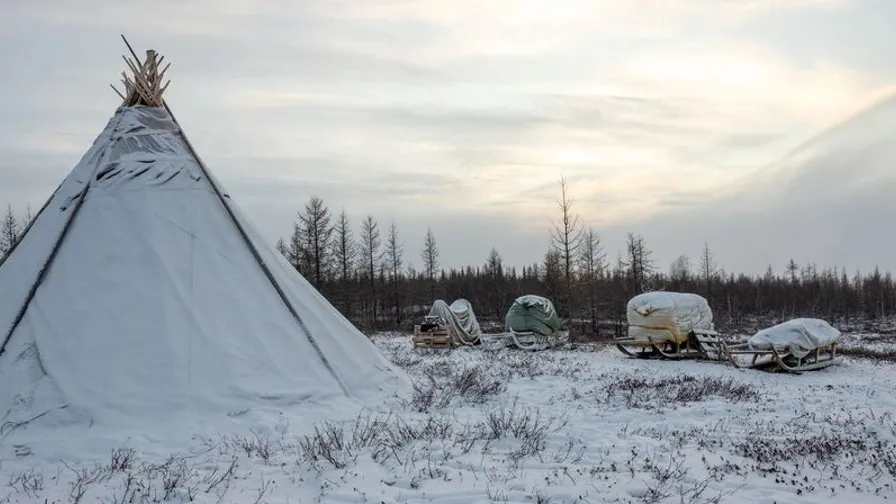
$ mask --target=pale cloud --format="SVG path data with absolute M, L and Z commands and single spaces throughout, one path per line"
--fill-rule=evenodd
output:
M 0 106 L 21 119 L 0 121 L 0 172 L 6 181 L 12 166 L 33 166 L 40 147 L 60 160 L 58 170 L 39 173 L 63 176 L 101 129 L 118 100 L 106 86 L 121 71 L 119 31 L 125 32 L 139 51 L 153 46 L 173 62 L 168 98 L 200 152 L 272 239 L 287 231 L 294 213 L 311 194 L 323 195 L 333 207 L 347 206 L 351 213 L 393 217 L 421 236 L 428 219 L 450 229 L 465 229 L 450 217 L 499 222 L 504 242 L 537 244 L 508 253 L 508 259 L 519 264 L 535 260 L 555 210 L 556 182 L 562 173 L 573 183 L 578 208 L 587 221 L 606 229 L 632 228 L 669 212 L 725 197 L 817 131 L 895 88 L 896 75 L 886 69 L 856 67 L 848 57 L 820 51 L 797 59 L 789 52 L 785 20 L 775 45 L 753 35 L 753 24 L 788 13 L 870 13 L 863 0 L 597 0 L 496 0 L 492 2 L 417 0 L 262 2 L 196 0 L 131 3 L 91 0 L 80 3 L 14 1 L 0 24 L 0 40 L 25 51 L 0 55 L 5 68 L 16 68 Z M 22 197 L 17 191 L 0 189 L 0 201 Z M 451 262 L 472 262 L 460 246 Z M 47 195 L 56 181 L 45 182 Z
M 387 0 L 353 3 L 350 9 L 345 2 L 311 2 L 311 9 L 327 15 L 359 20 L 393 21 L 398 20 L 424 23 L 433 29 L 449 27 L 434 44 L 423 46 L 416 45 L 403 49 L 410 55 L 447 62 L 456 58 L 545 54 L 573 46 L 584 37 L 600 34 L 601 38 L 633 39 L 638 38 L 665 39 L 689 35 L 687 25 L 738 23 L 767 12 L 803 8 L 832 8 L 844 5 L 847 0 L 677 0 L 673 2 L 662 0 L 495 0 L 488 2 L 468 0 Z
M 892 195 L 896 182 L 892 167 L 896 161 L 896 145 L 890 138 L 896 125 L 896 93 L 806 142 L 779 163 L 769 166 L 742 180 L 724 194 L 708 199 L 704 205 L 654 215 L 623 228 L 617 226 L 610 232 L 618 234 L 632 225 L 655 243 L 682 242 L 677 249 L 696 258 L 705 239 L 730 271 L 759 273 L 770 264 L 779 272 L 791 256 L 800 264 L 813 262 L 820 266 L 834 266 L 867 271 L 876 266 L 892 270 L 892 251 L 896 244 L 892 235 L 881 231 L 882 220 L 896 211 Z
M 641 55 L 638 59 L 624 65 L 616 76 L 645 95 L 673 96 L 680 95 L 698 96 L 719 107 L 730 106 L 738 116 L 751 122 L 777 120 L 784 118 L 818 128 L 830 123 L 832 117 L 843 117 L 866 105 L 873 96 L 882 96 L 892 89 L 892 81 L 857 71 L 823 60 L 807 67 L 794 66 L 769 51 L 753 45 L 740 45 L 729 47 L 695 45 L 691 47 L 655 50 Z

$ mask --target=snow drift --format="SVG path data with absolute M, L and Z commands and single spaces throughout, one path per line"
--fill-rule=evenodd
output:
M 629 325 L 628 334 L 630 338 L 643 343 L 668 341 L 679 342 L 686 341 L 690 332 L 696 329 L 713 330 L 713 315 L 706 299 L 696 294 L 660 291 L 639 294 L 627 302 L 627 320 Z
M 818 348 L 824 347 L 837 341 L 841 335 L 840 331 L 823 320 L 812 318 L 796 318 L 759 331 L 748 340 L 749 345 L 760 350 L 770 350 L 774 348 L 779 351 L 787 350 L 796 357 L 801 358 Z
M 407 385 L 407 379 L 372 344 L 266 242 L 194 156 L 180 128 L 164 108 L 120 107 L 91 147 L 46 203 L 19 243 L 0 266 L 0 425 L 17 425 L 41 417 L 65 421 L 77 418 L 95 421 L 163 415 L 181 411 L 231 412 L 261 405 L 283 406 L 336 397 L 371 400 Z

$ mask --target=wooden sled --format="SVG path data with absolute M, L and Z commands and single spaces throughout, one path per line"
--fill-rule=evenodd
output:
M 624 337 L 615 339 L 615 344 L 621 352 L 633 358 L 652 359 L 675 360 L 692 359 L 721 360 L 724 354 L 722 348 L 724 344 L 716 331 L 706 330 L 697 330 L 689 333 L 687 338 L 681 341 L 670 338 L 665 339 L 647 340 Z
M 826 346 L 817 348 L 803 357 L 797 357 L 787 350 L 780 351 L 774 348 L 768 350 L 751 348 L 748 343 L 741 343 L 733 345 L 726 345 L 723 351 L 726 358 L 734 367 L 741 369 L 756 369 L 774 372 L 782 371 L 797 374 L 807 371 L 822 369 L 833 365 L 837 365 L 843 362 L 842 357 L 838 357 L 836 351 L 837 343 L 835 342 Z M 748 362 L 739 361 L 737 356 L 748 356 Z
M 650 342 L 634 341 L 628 338 L 617 339 L 617 348 L 627 355 L 638 358 L 674 360 L 679 359 L 694 359 L 728 363 L 739 369 L 754 369 L 775 372 L 781 371 L 798 374 L 802 372 L 821 369 L 842 363 L 843 359 L 836 354 L 837 342 L 814 350 L 800 359 L 786 350 L 782 351 L 773 348 L 768 350 L 751 348 L 748 343 L 731 344 L 720 336 L 719 332 L 706 330 L 691 331 L 687 340 L 683 342 L 675 342 L 670 340 Z M 746 362 L 742 358 L 747 357 Z
M 414 348 L 447 349 L 464 346 L 477 346 L 481 344 L 481 337 L 477 336 L 474 340 L 467 342 L 456 334 L 456 329 L 449 324 L 437 323 L 442 319 L 435 319 L 427 315 L 423 324 L 415 325 L 412 339 Z

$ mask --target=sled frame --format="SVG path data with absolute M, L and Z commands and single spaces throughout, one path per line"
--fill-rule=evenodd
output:
M 514 348 L 527 351 L 542 351 L 555 348 L 563 344 L 564 340 L 560 336 L 559 331 L 550 335 L 542 335 L 529 331 L 518 331 L 508 330 L 507 332 L 496 334 L 490 334 L 484 335 L 482 349 L 489 351 L 495 351 L 507 348 Z
M 842 363 L 844 359 L 837 355 L 837 342 L 815 349 L 803 357 L 797 357 L 787 350 L 753 348 L 747 343 L 728 343 L 718 332 L 711 330 L 693 330 L 685 341 L 677 342 L 670 339 L 646 342 L 629 338 L 620 338 L 616 340 L 617 348 L 625 354 L 635 358 L 671 360 L 693 359 L 728 363 L 739 369 L 754 369 L 775 372 L 786 372 L 796 374 L 825 368 Z M 741 360 L 745 355 L 748 359 L 746 363 Z
M 724 347 L 724 352 L 727 359 L 734 367 L 741 369 L 757 369 L 774 372 L 787 372 L 795 374 L 800 374 L 806 371 L 818 370 L 843 363 L 843 359 L 837 355 L 837 341 L 813 350 L 803 357 L 797 357 L 787 350 L 779 350 L 773 347 L 769 349 L 757 349 L 752 347 L 747 343 L 741 343 Z M 749 363 L 743 363 L 734 356 L 748 356 Z
M 548 335 L 541 335 L 530 331 L 518 332 L 510 328 L 506 334 L 509 338 L 509 342 L 515 347 L 522 350 L 533 351 L 540 351 L 550 349 L 560 345 L 559 331 Z
M 684 341 L 678 341 L 671 338 L 663 339 L 650 339 L 646 341 L 629 337 L 615 338 L 615 344 L 619 350 L 630 357 L 645 359 L 678 360 L 691 359 L 719 360 L 723 354 L 721 348 L 723 343 L 718 332 L 710 330 L 696 330 L 690 332 Z

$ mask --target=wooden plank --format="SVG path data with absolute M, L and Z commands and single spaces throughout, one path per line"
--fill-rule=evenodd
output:
M 419 332 L 413 336 L 412 340 L 415 347 L 442 348 L 450 348 L 453 346 L 453 342 L 447 333 L 423 332 Z

